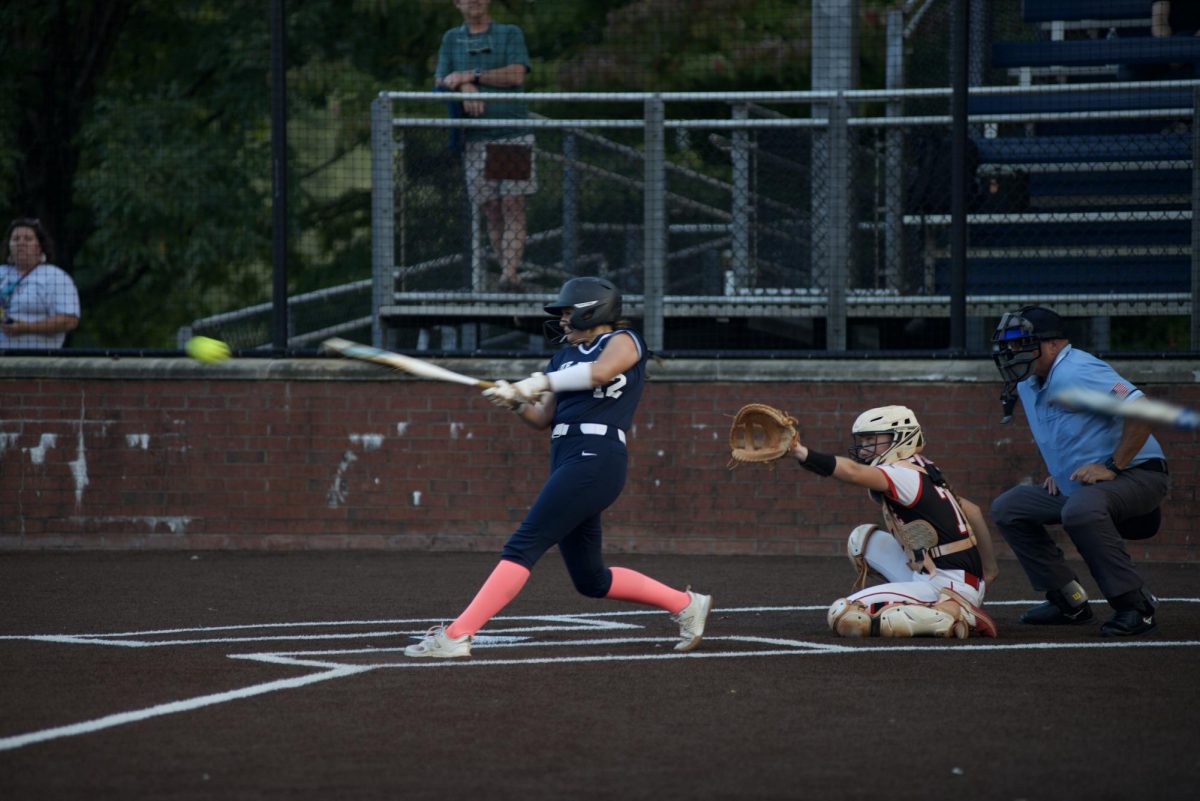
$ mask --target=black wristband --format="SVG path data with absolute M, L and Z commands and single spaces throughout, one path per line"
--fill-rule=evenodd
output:
M 1104 466 L 1115 474 L 1120 474 L 1123 470 L 1117 466 L 1113 457 L 1111 456 L 1105 461 Z
M 799 463 L 802 467 L 823 477 L 828 477 L 833 475 L 836 467 L 836 457 L 833 455 L 819 452 L 809 449 L 807 458 Z

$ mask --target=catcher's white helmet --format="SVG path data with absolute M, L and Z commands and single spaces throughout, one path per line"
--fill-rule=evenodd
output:
M 887 464 L 908 458 L 922 451 L 925 443 L 921 427 L 914 413 L 908 407 L 892 405 L 868 410 L 859 415 L 852 427 L 855 444 L 850 450 L 850 457 L 861 463 L 873 465 Z M 886 449 L 881 452 L 875 442 L 875 434 L 892 434 L 892 440 Z M 869 437 L 870 441 L 864 442 Z

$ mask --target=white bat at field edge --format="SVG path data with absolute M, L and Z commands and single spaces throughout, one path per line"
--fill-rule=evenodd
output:
M 339 338 L 329 338 L 322 343 L 323 348 L 350 358 L 382 364 L 422 378 L 460 384 L 485 389 L 495 386 L 494 382 L 464 375 L 417 358 L 353 342 Z
M 1130 402 L 1124 402 L 1107 393 L 1076 387 L 1060 390 L 1052 397 L 1052 401 L 1067 408 L 1120 417 L 1189 430 L 1200 430 L 1200 413 L 1194 410 L 1163 401 L 1143 397 Z

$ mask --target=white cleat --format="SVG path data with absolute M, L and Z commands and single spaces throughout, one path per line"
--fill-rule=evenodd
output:
M 472 639 L 471 635 L 463 635 L 457 638 L 448 637 L 444 626 L 434 626 L 428 630 L 423 640 L 416 644 L 406 647 L 404 652 L 406 656 L 417 658 L 457 658 L 470 657 Z
M 712 607 L 712 597 L 708 595 L 700 595 L 687 589 L 690 599 L 689 605 L 671 618 L 680 625 L 680 642 L 674 646 L 674 651 L 687 652 L 694 650 L 702 640 L 707 618 Z

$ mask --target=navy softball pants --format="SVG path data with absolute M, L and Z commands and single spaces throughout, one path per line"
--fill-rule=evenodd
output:
M 606 596 L 611 586 L 611 573 L 604 563 L 601 554 L 601 513 L 619 497 L 626 480 L 628 460 L 626 446 L 618 440 L 602 436 L 577 434 L 553 439 L 551 447 L 551 473 L 540 493 L 519 527 L 504 546 L 501 557 L 531 569 L 548 549 L 557 544 L 574 585 L 581 594 L 598 598 Z

